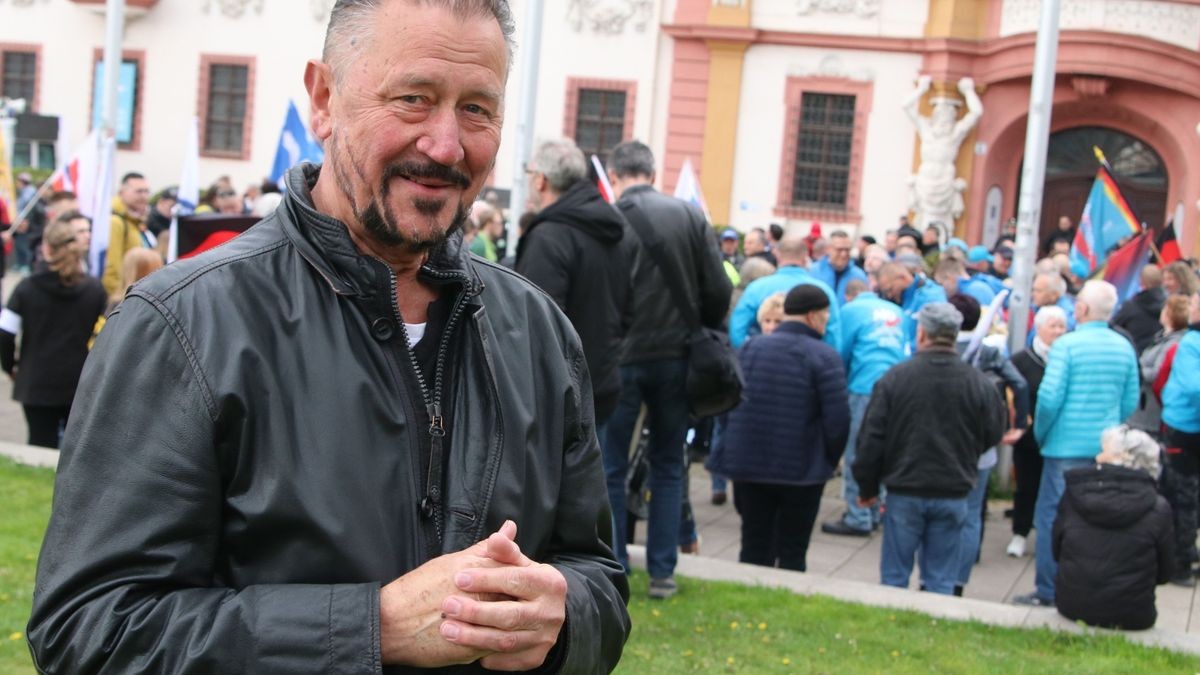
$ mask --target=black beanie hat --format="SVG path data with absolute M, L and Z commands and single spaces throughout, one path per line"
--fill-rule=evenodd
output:
M 786 315 L 796 316 L 805 314 L 809 312 L 826 308 L 830 306 L 830 301 L 822 289 L 810 284 L 802 284 L 793 288 L 785 297 L 783 310 Z

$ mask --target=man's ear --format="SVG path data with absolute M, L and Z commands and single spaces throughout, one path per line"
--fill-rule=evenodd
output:
M 309 106 L 310 114 L 310 128 L 316 139 L 323 142 L 332 135 L 332 128 L 331 103 L 333 87 L 333 74 L 329 65 L 317 59 L 307 61 L 304 78 L 305 86 L 310 98 Z

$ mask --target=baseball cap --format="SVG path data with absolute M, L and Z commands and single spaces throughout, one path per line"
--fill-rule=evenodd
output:
M 959 238 L 952 238 L 947 241 L 946 248 L 956 247 L 961 249 L 964 253 L 967 252 L 969 247 L 967 246 L 966 242 Z
M 723 240 L 735 240 L 739 239 L 739 234 L 734 228 L 730 227 L 725 229 L 721 233 L 720 238 Z
M 968 260 L 971 263 L 988 262 L 993 262 L 993 257 L 989 252 L 985 246 L 977 245 L 970 248 L 968 252 Z

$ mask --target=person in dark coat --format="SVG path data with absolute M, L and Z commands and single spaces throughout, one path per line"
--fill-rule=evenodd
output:
M 1106 628 L 1145 630 L 1156 622 L 1155 587 L 1168 582 L 1173 570 L 1173 535 L 1172 512 L 1165 498 L 1157 494 L 1156 481 L 1160 468 L 1160 446 L 1144 432 L 1123 425 L 1107 429 L 1102 436 L 1102 451 L 1095 466 L 1070 470 L 1065 474 L 1066 488 L 1052 531 L 1052 551 L 1058 563 L 1055 600 L 1059 613 L 1068 619 Z
M 1006 550 L 1007 555 L 1019 558 L 1025 555 L 1028 535 L 1032 528 L 1034 513 L 1043 465 L 1040 447 L 1033 434 L 1025 433 L 1013 445 L 1013 462 L 1016 474 L 1012 527 L 1013 537 Z M 1035 332 L 1033 344 L 1012 357 L 1012 363 L 1028 384 L 1031 411 L 1036 410 L 1038 388 L 1043 377 L 1050 348 L 1054 341 L 1067 332 L 1067 315 L 1060 307 L 1048 306 L 1038 310 L 1034 323 Z
M 848 389 L 839 352 L 821 340 L 830 314 L 830 299 L 819 287 L 801 284 L 789 291 L 784 301 L 784 320 L 772 334 L 756 336 L 747 342 L 740 355 L 746 383 L 744 402 L 730 413 L 723 447 L 710 458 L 710 468 L 734 481 L 734 502 L 742 521 L 740 562 L 806 571 L 806 555 L 824 487 L 840 460 L 849 431 Z
M 921 309 L 917 334 L 918 354 L 907 362 L 896 365 L 876 383 L 862 424 L 852 470 L 860 488 L 860 505 L 874 504 L 882 486 L 888 488 L 881 559 L 881 583 L 907 589 L 918 548 L 922 554 L 921 574 L 922 588 L 935 593 L 953 595 L 958 576 L 961 530 L 966 526 L 969 494 L 978 480 L 978 461 L 987 449 L 999 442 L 1007 426 L 1007 416 L 998 389 L 984 374 L 961 359 L 954 348 L 963 317 L 951 304 L 930 302 Z
M 1110 323 L 1115 328 L 1123 329 L 1132 339 L 1136 352 L 1139 356 L 1150 345 L 1161 328 L 1160 315 L 1167 296 L 1162 287 L 1163 275 L 1160 268 L 1152 263 L 1143 267 L 1140 276 L 1142 290 L 1122 304 Z
M 542 142 L 529 165 L 531 194 L 538 210 L 521 237 L 514 269 L 545 291 L 565 313 L 580 337 L 591 376 L 598 435 L 602 438 L 604 426 L 616 406 L 620 391 L 619 361 L 622 341 L 632 315 L 632 266 L 637 250 L 636 240 L 622 214 L 604 200 L 594 182 L 588 179 L 586 159 L 572 140 L 564 139 Z
M 107 296 L 99 280 L 83 275 L 80 249 L 75 244 L 76 234 L 70 222 L 59 221 L 46 228 L 43 235 L 42 254 L 49 267 L 47 271 L 35 273 L 18 283 L 0 317 L 0 367 L 14 379 L 13 398 L 22 404 L 28 427 L 28 444 L 57 449 L 61 431 L 67 421 L 88 350 L 88 343 L 97 320 L 106 310 Z M 21 351 L 18 359 L 15 348 L 17 335 L 21 336 Z

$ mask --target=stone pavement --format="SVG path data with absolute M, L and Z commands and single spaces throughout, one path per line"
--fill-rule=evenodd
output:
M 1081 629 L 1051 609 L 1019 607 L 1011 604 L 1013 596 L 1033 591 L 1035 570 L 1032 555 L 1036 533 L 1029 538 L 1026 557 L 1014 560 L 1004 553 L 1011 536 L 1010 523 L 1002 514 L 1012 503 L 997 500 L 990 502 L 980 563 L 975 567 L 965 593 L 966 600 L 879 586 L 879 564 L 882 536 L 879 532 L 867 538 L 837 536 L 821 533 L 818 523 L 840 517 L 845 507 L 840 498 L 840 478 L 829 482 L 807 556 L 808 572 L 802 573 L 737 564 L 740 541 L 740 519 L 730 501 L 722 506 L 712 506 L 709 476 L 702 466 L 693 463 L 690 474 L 690 494 L 701 538 L 700 556 L 680 555 L 679 575 L 789 588 L 803 594 L 821 594 L 864 604 L 914 610 L 951 619 L 975 619 L 996 625 L 1050 628 L 1076 632 Z M 1158 622 L 1151 631 L 1121 633 L 1136 641 L 1200 654 L 1200 591 L 1167 585 L 1157 587 Z M 638 546 L 631 548 L 631 563 L 644 569 L 644 548 Z M 640 522 L 634 540 L 644 545 L 645 525 Z M 918 584 L 914 573 L 913 588 Z

